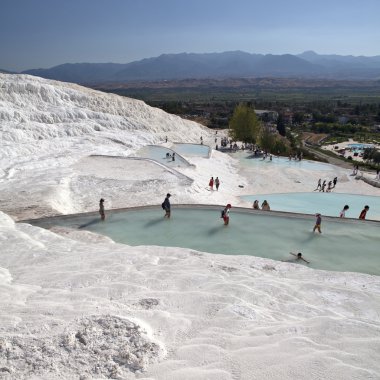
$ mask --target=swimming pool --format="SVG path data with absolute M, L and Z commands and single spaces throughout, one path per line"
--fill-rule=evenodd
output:
M 172 219 L 163 219 L 163 210 L 157 207 L 147 207 L 139 209 L 121 210 L 107 213 L 107 221 L 101 222 L 98 215 L 94 213 L 35 220 L 27 222 L 46 228 L 56 225 L 83 229 L 108 236 L 117 242 L 135 246 L 140 245 L 179 246 L 213 253 L 256 256 L 279 260 L 286 260 L 290 258 L 289 251 L 302 252 L 312 268 L 339 271 L 352 271 L 380 275 L 380 257 L 378 250 L 380 241 L 379 222 L 345 220 L 334 218 L 323 218 L 321 235 L 312 233 L 315 218 L 310 216 L 293 216 L 284 214 L 260 212 L 238 208 L 232 209 L 229 227 L 224 226 L 220 214 L 221 207 L 211 206 L 177 206 L 172 211 Z
M 182 155 L 189 156 L 195 156 L 209 158 L 210 153 L 211 149 L 209 146 L 200 144 L 180 143 L 174 143 L 173 145 L 173 149 L 177 152 Z
M 186 167 L 193 166 L 192 164 L 171 149 L 159 146 L 153 145 L 147 145 L 142 148 L 136 152 L 133 156 L 147 158 L 152 159 L 167 166 L 172 167 Z M 173 162 L 172 157 L 171 157 L 175 152 L 175 159 Z M 165 156 L 170 153 L 170 157 Z
M 346 213 L 346 217 L 351 218 L 357 218 L 365 205 L 369 205 L 370 209 L 367 214 L 367 219 L 376 220 L 380 220 L 380 196 L 373 196 L 337 193 L 330 193 L 313 192 L 309 193 L 292 193 L 251 195 L 241 196 L 241 198 L 252 203 L 258 198 L 260 206 L 264 199 L 270 204 L 271 210 L 311 214 L 318 212 L 323 215 L 332 216 L 339 216 L 340 212 L 346 204 L 350 207 Z
M 363 144 L 357 143 L 355 144 L 348 144 L 347 147 L 355 151 L 358 151 L 363 150 L 368 148 L 372 148 L 375 146 L 372 144 Z
M 334 166 L 329 164 L 308 160 L 295 161 L 294 159 L 290 160 L 286 157 L 278 156 L 273 156 L 271 161 L 268 156 L 264 161 L 263 157 L 255 157 L 252 152 L 236 152 L 231 155 L 239 160 L 242 165 L 246 167 L 253 167 L 263 169 L 273 169 L 273 167 L 304 169 L 310 171 L 334 171 Z

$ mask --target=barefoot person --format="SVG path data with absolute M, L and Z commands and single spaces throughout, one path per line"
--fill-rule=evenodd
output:
M 106 220 L 105 219 L 104 201 L 104 200 L 102 197 L 99 202 L 99 213 L 102 221 Z
M 261 206 L 261 209 L 265 211 L 270 211 L 270 207 L 269 203 L 265 200 L 264 200 Z
M 340 213 L 339 216 L 341 218 L 345 218 L 345 214 L 346 212 L 349 208 L 348 204 L 347 206 L 346 204 Z
M 163 203 L 162 202 L 162 207 L 165 211 L 165 213 L 164 217 L 169 218 L 170 218 L 171 212 L 171 206 L 169 198 L 172 196 L 170 195 L 172 194 L 168 193 Z
M 217 192 L 218 190 L 220 185 L 220 181 L 218 177 L 216 177 L 215 181 L 215 185 Z
M 224 221 L 224 225 L 228 225 L 229 223 L 229 212 L 232 206 L 230 205 L 232 204 L 227 204 L 223 211 L 222 212 L 222 216 Z
M 369 209 L 369 207 L 370 206 L 366 205 L 361 212 L 359 216 L 359 219 L 364 220 L 366 219 L 366 215 Z
M 210 190 L 213 190 L 214 180 L 213 176 L 212 178 L 211 176 L 209 183 Z
M 316 189 L 314 191 L 318 190 L 321 191 L 322 184 L 320 183 L 322 182 L 321 177 L 318 181 Z
M 319 233 L 321 233 L 321 214 L 317 213 L 316 216 L 316 221 L 315 225 L 313 229 L 313 232 L 315 232 L 315 230 L 318 230 Z

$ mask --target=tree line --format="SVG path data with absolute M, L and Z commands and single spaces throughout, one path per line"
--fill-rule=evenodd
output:
M 277 127 L 275 131 L 272 127 L 263 125 L 257 117 L 253 107 L 247 104 L 240 104 L 236 106 L 229 124 L 230 130 L 230 137 L 235 141 L 241 141 L 246 144 L 255 144 L 260 146 L 260 148 L 269 153 L 278 154 L 286 154 L 294 148 L 288 143 L 284 137 L 286 134 L 284 121 L 281 116 L 277 121 Z M 275 133 L 278 129 L 279 134 Z

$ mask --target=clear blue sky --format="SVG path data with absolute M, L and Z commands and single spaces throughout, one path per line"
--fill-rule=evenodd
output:
M 87 62 L 106 62 L 125 63 L 166 53 L 192 52 L 196 53 L 240 50 L 252 53 L 297 54 L 310 49 L 322 54 L 380 55 L 380 0 L 185 0 L 0 0 L 0 68 L 17 71 L 33 68 L 45 68 L 64 63 Z

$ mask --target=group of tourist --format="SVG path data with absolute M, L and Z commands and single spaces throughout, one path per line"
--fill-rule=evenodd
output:
M 214 190 L 214 186 L 215 184 L 215 189 L 218 191 L 220 185 L 220 181 L 218 177 L 217 176 L 214 181 L 214 178 L 215 177 L 211 177 L 209 181 L 209 188 L 212 192 Z
M 174 151 L 171 155 L 168 151 L 166 154 L 166 159 L 173 161 L 175 161 L 175 153 Z
M 270 211 L 270 206 L 268 202 L 266 201 L 268 200 L 264 200 L 262 204 L 261 205 L 261 210 L 266 211 Z M 257 200 L 255 200 L 252 207 L 254 208 L 252 209 L 260 210 L 259 201 Z
M 359 216 L 359 219 L 363 220 L 366 219 L 366 215 L 369 209 L 369 206 L 367 205 L 365 205 L 361 212 Z M 345 205 L 339 215 L 340 218 L 345 218 L 345 214 L 348 209 L 349 209 L 349 205 Z
M 323 183 L 321 177 L 318 181 L 316 189 L 314 191 L 320 190 L 318 191 L 321 192 L 331 192 L 331 190 L 335 188 L 337 183 L 337 177 L 334 177 L 335 178 L 327 183 L 327 180 L 323 180 Z M 326 186 L 327 184 L 327 189 L 326 190 Z
M 298 161 L 296 160 L 301 161 L 303 158 L 303 154 L 304 153 L 300 152 L 293 155 L 291 153 L 289 156 L 289 160 L 290 162 L 293 158 L 294 161 Z
M 317 231 L 316 230 L 320 233 L 322 233 L 321 230 L 321 226 L 322 218 L 320 213 L 317 213 L 316 216 L 316 220 L 315 225 L 313 229 L 313 232 Z M 369 205 L 365 205 L 359 216 L 359 219 L 364 220 L 366 219 L 366 215 L 369 209 Z M 345 214 L 348 209 L 349 209 L 349 205 L 345 205 L 339 215 L 340 218 L 345 218 Z
M 336 177 L 330 181 L 319 179 L 315 191 L 324 192 L 329 192 L 336 187 L 338 180 L 339 179 Z M 162 207 L 165 212 L 164 217 L 168 219 L 171 217 L 171 207 L 170 200 L 171 194 L 168 192 L 162 204 Z M 225 226 L 229 225 L 230 215 L 230 211 L 232 207 L 230 203 L 228 203 L 221 212 L 221 217 Z M 270 211 L 270 206 L 267 200 L 263 201 L 260 208 L 259 200 L 255 200 L 252 207 L 256 210 Z M 322 233 L 321 227 L 322 221 L 322 215 L 318 213 L 314 215 L 317 217 L 312 231 Z M 301 252 L 296 253 L 290 252 L 293 258 L 283 261 L 302 261 L 308 264 L 311 263 L 304 258 Z M 209 181 L 208 187 L 212 191 L 214 190 L 214 186 L 217 191 L 219 190 L 220 182 L 218 177 L 215 178 L 212 176 Z M 102 221 L 105 221 L 104 199 L 101 197 L 99 204 L 99 213 Z M 221 138 L 221 145 L 225 147 L 230 142 L 230 149 L 237 149 L 237 146 L 232 145 L 232 141 L 228 141 L 227 138 Z M 359 219 L 364 220 L 369 209 L 367 204 L 360 213 Z M 339 214 L 340 218 L 346 218 L 346 213 L 349 209 L 349 205 L 345 205 Z M 289 156 L 289 160 L 302 160 L 302 153 L 299 155 Z M 175 161 L 175 151 L 171 154 L 166 152 L 166 158 Z M 263 157 L 264 161 L 268 156 L 271 161 L 272 159 L 272 154 L 267 154 L 263 151 Z M 355 165 L 354 170 L 354 174 L 357 174 L 359 166 Z M 380 173 L 378 169 L 377 172 L 376 179 L 380 179 Z M 201 143 L 203 145 L 203 137 L 200 137 Z M 259 151 L 257 149 L 254 153 L 258 155 Z M 215 142 L 217 142 L 217 138 L 215 136 Z
M 164 218 L 170 218 L 171 214 L 171 207 L 170 200 L 171 194 L 168 192 L 162 204 L 162 207 L 165 212 Z M 223 220 L 225 226 L 229 225 L 231 204 L 229 202 L 221 212 L 221 217 Z M 316 221 L 313 230 L 313 232 L 317 231 L 321 234 L 322 233 L 321 229 L 322 217 L 320 213 L 316 213 Z M 295 257 L 287 261 L 303 261 L 308 264 L 311 263 L 303 257 L 301 251 L 296 254 L 290 251 L 290 254 Z M 106 220 L 105 219 L 104 199 L 102 197 L 99 202 L 99 213 L 102 221 Z M 358 218 L 364 220 L 369 209 L 369 205 L 366 205 L 361 212 Z M 261 210 L 265 210 L 269 211 L 270 209 L 269 203 L 265 199 L 261 206 Z M 344 218 L 346 212 L 349 208 L 349 206 L 345 205 L 340 213 L 340 218 Z M 255 200 L 253 204 L 253 209 L 260 209 L 258 200 Z M 211 176 L 210 183 L 210 187 L 213 187 L 214 182 Z M 217 187 L 219 187 L 219 181 Z M 215 183 L 218 178 L 217 176 Z

